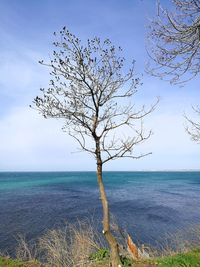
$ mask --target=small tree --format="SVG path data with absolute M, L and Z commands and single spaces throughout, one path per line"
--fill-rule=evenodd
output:
M 42 95 L 34 99 L 34 104 L 41 114 L 46 118 L 55 118 L 64 119 L 65 123 L 64 130 L 68 130 L 69 134 L 78 141 L 81 149 L 90 153 L 95 157 L 97 166 L 97 175 L 100 193 L 103 209 L 103 233 L 111 249 L 111 258 L 113 267 L 121 266 L 118 244 L 110 229 L 110 225 L 109 210 L 107 198 L 103 183 L 102 170 L 103 165 L 111 160 L 128 157 L 134 159 L 140 158 L 148 154 L 133 155 L 133 148 L 142 143 L 151 136 L 151 131 L 145 134 L 143 128 L 142 119 L 154 110 L 155 104 L 146 110 L 144 106 L 139 110 L 136 111 L 134 106 L 128 102 L 136 92 L 136 88 L 140 84 L 140 80 L 134 77 L 133 64 L 126 74 L 123 73 L 124 58 L 117 55 L 117 52 L 121 52 L 121 48 L 115 48 L 108 39 L 102 42 L 98 37 L 87 41 L 86 46 L 82 45 L 81 40 L 64 28 L 59 32 L 59 41 L 54 42 L 55 50 L 53 53 L 53 57 L 50 63 L 39 62 L 51 69 L 50 73 L 51 77 L 49 88 L 45 89 L 41 89 Z M 130 128 L 132 130 L 131 137 L 120 133 L 129 131 Z M 141 121 L 139 128 L 136 128 L 136 121 Z
M 158 15 L 150 24 L 148 53 L 153 60 L 146 70 L 151 73 L 151 74 L 161 78 L 165 78 L 169 79 L 171 83 L 182 83 L 198 75 L 200 71 L 200 0 L 172 0 L 173 4 L 174 12 L 171 12 L 166 9 L 162 8 L 158 0 Z

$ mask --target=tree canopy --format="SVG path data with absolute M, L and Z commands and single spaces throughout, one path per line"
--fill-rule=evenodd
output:
M 135 104 L 131 103 L 139 85 L 141 82 L 139 78 L 135 78 L 134 67 L 134 61 L 127 72 L 124 66 L 125 59 L 119 55 L 122 51 L 121 47 L 116 47 L 107 39 L 102 41 L 97 37 L 87 41 L 85 45 L 82 44 L 80 39 L 71 33 L 64 27 L 59 34 L 59 41 L 54 42 L 55 49 L 53 52 L 53 57 L 49 63 L 39 62 L 51 69 L 51 79 L 48 89 L 41 88 L 42 95 L 35 98 L 34 103 L 37 108 L 45 118 L 62 118 L 65 122 L 63 129 L 68 131 L 69 134 L 78 141 L 80 148 L 96 156 L 96 146 L 87 141 L 89 137 L 92 140 L 97 137 L 100 141 L 100 146 L 104 163 L 111 160 L 123 157 L 139 158 L 147 154 L 132 155 L 133 147 L 141 143 L 150 137 L 151 131 L 145 133 L 143 127 L 142 119 L 154 110 L 155 104 L 148 109 L 143 106 L 139 109 L 136 109 Z M 123 137 L 119 132 L 123 130 L 124 134 Z M 130 128 L 131 134 L 126 135 Z

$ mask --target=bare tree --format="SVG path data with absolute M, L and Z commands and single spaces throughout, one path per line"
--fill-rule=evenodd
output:
M 80 39 L 73 35 L 64 27 L 58 34 L 59 41 L 54 42 L 55 50 L 53 53 L 53 57 L 49 63 L 39 62 L 51 69 L 50 73 L 51 77 L 49 88 L 45 89 L 41 89 L 42 94 L 34 99 L 34 105 L 45 118 L 55 118 L 64 119 L 65 123 L 63 128 L 69 132 L 69 135 L 76 139 L 80 146 L 81 150 L 87 151 L 95 157 L 97 168 L 97 175 L 100 193 L 103 209 L 103 233 L 111 249 L 111 258 L 113 267 L 122 266 L 120 261 L 118 244 L 110 229 L 109 207 L 103 181 L 102 170 L 103 165 L 111 160 L 122 158 L 126 158 L 138 159 L 150 153 L 135 155 L 133 152 L 134 147 L 142 143 L 150 137 L 151 131 L 145 133 L 143 127 L 142 119 L 154 110 L 156 103 L 147 110 L 144 105 L 141 109 L 137 110 L 131 102 L 133 96 L 136 92 L 136 88 L 140 85 L 140 79 L 134 77 L 134 63 L 129 70 L 125 74 L 124 65 L 124 58 L 117 55 L 121 52 L 121 48 L 116 48 L 107 38 L 104 42 L 98 38 L 88 39 L 85 45 L 82 44 Z M 129 132 L 131 129 L 131 137 Z
M 199 75 L 200 71 L 200 0 L 172 0 L 174 12 L 170 12 L 166 9 L 162 8 L 159 0 L 157 1 L 158 7 L 158 16 L 151 22 L 150 26 L 149 37 L 148 35 L 149 44 L 148 53 L 151 59 L 153 59 L 147 67 L 147 71 L 152 75 L 169 80 L 173 84 L 182 84 Z M 185 116 L 187 123 L 186 130 L 193 140 L 198 142 L 200 139 L 200 122 L 189 118 L 190 117 Z M 196 114 L 200 116 L 200 110 L 198 106 L 193 108 Z
M 172 0 L 173 6 L 170 7 L 174 10 L 170 12 L 166 9 L 162 8 L 159 1 L 157 1 L 158 5 L 158 15 L 150 24 L 148 53 L 153 60 L 146 70 L 157 77 L 168 79 L 172 84 L 183 83 L 191 79 L 199 74 L 200 68 L 200 0 Z
M 197 120 L 191 119 L 187 116 L 185 114 L 186 122 L 187 120 L 186 130 L 189 135 L 190 135 L 192 140 L 199 143 L 200 141 L 200 122 L 197 118 Z M 195 113 L 199 118 L 200 116 L 200 107 L 198 106 L 194 107 L 193 108 L 193 109 Z

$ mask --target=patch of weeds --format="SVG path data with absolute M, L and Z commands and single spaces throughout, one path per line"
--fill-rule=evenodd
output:
M 108 249 L 104 248 L 99 249 L 97 252 L 91 254 L 89 258 L 91 260 L 101 261 L 109 257 L 110 254 Z
M 5 257 L 0 257 L 0 267 L 22 267 L 24 266 L 22 262 L 17 260 L 13 260 L 9 258 Z
M 123 267 L 131 267 L 133 262 L 133 261 L 125 256 L 121 255 L 120 258 L 121 261 L 123 265 Z

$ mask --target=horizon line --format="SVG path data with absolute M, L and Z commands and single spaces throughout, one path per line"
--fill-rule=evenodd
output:
M 200 169 L 159 169 L 155 170 L 153 169 L 145 169 L 141 170 L 105 170 L 102 172 L 200 172 Z M 96 170 L 0 170 L 0 173 L 7 172 L 96 172 Z

